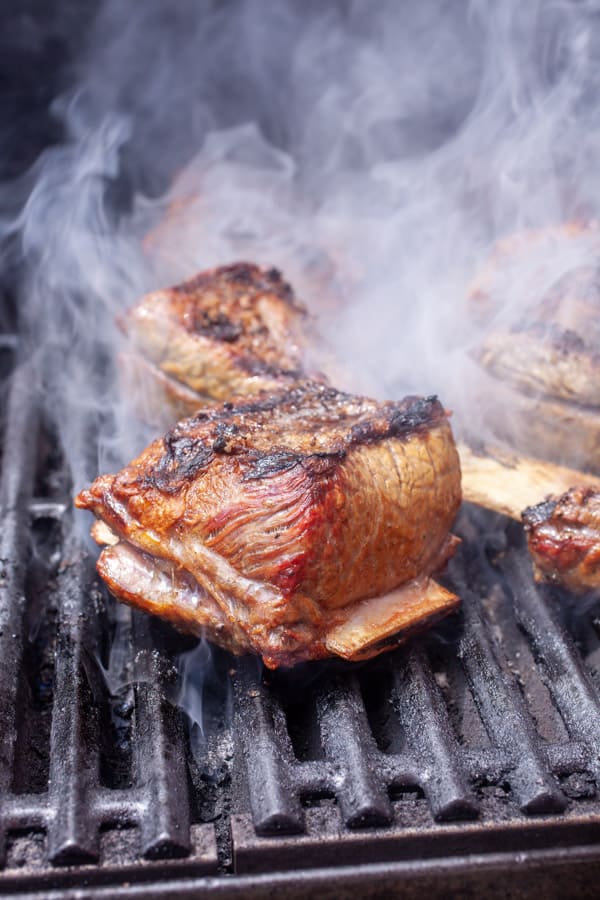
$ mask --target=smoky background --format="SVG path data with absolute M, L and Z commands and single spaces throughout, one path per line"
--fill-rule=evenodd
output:
M 551 284 L 576 266 L 595 264 L 598 244 L 587 239 L 554 245 L 551 261 L 528 254 L 501 284 L 485 323 L 474 312 L 469 288 L 497 239 L 517 231 L 598 216 L 600 139 L 600 6 L 591 2 L 348 0 L 172 0 L 30 3 L 8 10 L 0 43 L 3 75 L 0 206 L 0 260 L 7 297 L 5 317 L 17 316 L 33 386 L 53 421 L 72 476 L 72 495 L 99 473 L 122 466 L 153 435 L 136 418 L 119 378 L 117 360 L 123 341 L 116 318 L 146 291 L 173 284 L 202 268 L 243 259 L 280 268 L 313 314 L 324 357 L 335 360 L 338 386 L 382 397 L 436 393 L 452 412 L 455 431 L 495 440 L 493 408 L 503 402 L 502 392 L 472 356 L 485 330 L 524 316 Z M 118 611 L 104 678 L 113 694 L 135 676 L 121 661 L 130 630 L 128 612 Z M 184 676 L 180 700 L 195 721 L 202 721 L 202 693 Z M 206 670 L 205 648 L 194 649 L 181 662 L 184 672 Z M 79 514 L 73 520 L 83 539 L 89 523 Z
M 144 292 L 189 276 L 201 268 L 245 258 L 281 268 L 313 313 L 327 354 L 336 360 L 341 386 L 381 396 L 436 392 L 454 413 L 456 430 L 477 418 L 482 375 L 470 356 L 482 330 L 468 298 L 470 283 L 496 238 L 515 231 L 596 215 L 600 25 L 598 5 L 584 2 L 453 2 L 246 0 L 121 3 L 95 3 L 22 6 L 3 39 L 12 51 L 41 60 L 32 80 L 53 141 L 18 178 L 4 181 L 0 194 L 3 264 L 18 264 L 22 277 L 18 308 L 33 354 L 45 357 L 40 389 L 58 416 L 77 490 L 100 469 L 120 464 L 148 438 L 136 428 L 118 379 L 105 381 L 121 346 L 115 316 Z M 528 273 L 516 271 L 497 299 L 497 315 L 507 319 L 533 300 L 520 289 Z M 553 253 L 549 282 L 595 251 L 570 245 Z M 99 458 L 89 461 L 81 420 L 102 417 Z

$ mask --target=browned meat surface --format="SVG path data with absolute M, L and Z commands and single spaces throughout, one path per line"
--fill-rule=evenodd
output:
M 480 418 L 473 422 L 471 437 L 474 441 L 480 433 L 494 435 L 512 449 L 542 460 L 550 460 L 558 464 L 587 472 L 600 473 L 600 410 L 548 398 L 529 396 L 499 381 L 490 399 L 488 386 L 480 392 L 479 399 Z
M 558 498 L 549 498 L 542 503 L 526 509 L 522 515 L 530 550 L 538 579 L 559 583 L 575 593 L 598 590 L 600 586 L 600 491 L 589 487 L 574 487 Z
M 479 355 L 480 362 L 495 376 L 511 384 L 528 395 L 539 396 L 585 406 L 600 407 L 600 339 L 597 345 L 590 345 L 588 329 L 587 341 L 573 330 L 563 329 L 552 323 L 546 324 L 538 322 L 528 326 L 494 331 L 488 335 Z
M 302 377 L 303 334 L 306 312 L 277 270 L 239 263 L 204 272 L 178 286 L 148 294 L 124 316 L 121 323 L 132 344 L 133 352 L 125 359 L 126 371 L 133 386 L 140 381 L 144 389 L 136 392 L 139 397 L 149 393 L 157 399 L 146 407 L 145 413 L 164 420 L 163 408 L 171 422 L 183 413 L 189 415 L 209 400 L 225 400 L 236 395 L 248 396 L 277 389 L 281 384 L 291 384 Z
M 460 502 L 460 472 L 457 454 L 444 410 L 436 399 L 409 398 L 399 403 L 382 403 L 345 394 L 314 382 L 207 409 L 178 425 L 116 475 L 103 475 L 77 497 L 77 506 L 91 510 L 99 519 L 93 535 L 105 545 L 97 568 L 117 598 L 166 618 L 182 630 L 202 634 L 235 652 L 258 652 L 271 668 L 335 654 L 351 659 L 366 658 L 400 642 L 399 629 L 414 628 L 453 609 L 459 600 L 429 579 L 452 552 L 454 540 L 448 533 Z
M 486 333 L 475 355 L 482 366 L 503 388 L 497 391 L 488 386 L 487 416 L 493 433 L 521 451 L 568 465 L 600 471 L 600 271 L 596 262 L 600 257 L 600 231 L 597 224 L 570 222 L 561 226 L 522 233 L 498 243 L 472 290 L 473 311 Z

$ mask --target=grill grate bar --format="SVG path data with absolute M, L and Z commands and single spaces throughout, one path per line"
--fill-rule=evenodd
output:
M 67 510 L 66 504 L 61 502 L 37 498 L 32 498 L 28 505 L 30 517 L 34 521 L 41 518 L 47 518 L 54 519 L 61 522 Z
M 343 819 L 348 827 L 363 827 L 367 825 L 385 825 L 391 823 L 392 809 L 377 762 L 379 755 L 372 735 L 356 678 L 351 676 L 343 680 L 333 680 L 317 694 L 317 704 L 323 745 L 328 758 L 339 767 L 340 775 L 335 788 Z
M 570 638 L 565 632 L 559 620 L 532 581 L 529 572 L 528 561 L 520 559 L 511 551 L 507 556 L 507 562 L 504 570 L 514 601 L 518 621 L 528 635 L 545 676 L 546 683 L 571 737 L 585 741 L 590 750 L 588 764 L 597 780 L 600 779 L 600 700 Z
M 0 691 L 0 866 L 4 865 L 7 829 L 4 808 L 6 794 L 10 791 L 14 759 L 16 734 L 17 696 L 23 646 L 23 621 L 25 609 L 24 581 L 28 547 L 28 521 L 27 504 L 32 490 L 39 420 L 31 395 L 31 373 L 28 366 L 22 365 L 13 373 L 7 407 L 7 426 L 4 436 L 4 450 L 0 499 L 1 517 L 0 550 L 0 683 L 2 687 Z
M 511 751 L 500 748 L 480 749 L 462 748 L 463 764 L 472 781 L 481 782 L 482 780 L 499 781 L 513 764 L 513 755 Z M 546 744 L 543 748 L 548 767 L 555 775 L 561 775 L 569 772 L 583 771 L 588 767 L 590 756 L 590 749 L 587 743 L 580 741 L 574 741 L 567 744 Z
M 472 818 L 478 814 L 478 806 L 471 794 L 461 764 L 459 748 L 451 727 L 441 692 L 437 686 L 428 662 L 422 650 L 415 645 L 410 651 L 397 654 L 394 663 L 394 685 L 393 696 L 396 712 L 402 724 L 412 756 L 419 762 L 415 767 L 421 774 L 417 784 L 425 791 L 435 819 Z
M 58 585 L 59 621 L 50 756 L 49 791 L 54 813 L 48 831 L 48 850 L 51 861 L 57 864 L 98 860 L 99 851 L 98 828 L 92 814 L 92 793 L 98 782 L 98 725 L 94 708 L 89 699 L 82 658 L 84 643 L 90 647 L 90 636 L 84 634 L 88 620 L 87 600 L 89 596 L 90 580 L 88 567 L 80 559 L 69 563 L 59 577 Z M 65 546 L 67 561 L 76 551 L 75 544 L 69 540 Z
M 283 711 L 272 695 L 256 675 L 256 666 L 243 659 L 237 667 L 234 679 L 234 695 L 236 699 L 236 731 L 244 752 L 251 806 L 257 833 L 265 835 L 279 833 L 294 834 L 303 831 L 303 817 L 298 795 L 301 781 L 295 781 L 292 764 L 293 754 Z
M 510 752 L 511 764 L 505 775 L 523 811 L 534 814 L 561 811 L 566 807 L 566 799 L 557 787 L 545 759 L 514 676 L 501 667 L 480 615 L 478 598 L 465 587 L 463 591 L 465 628 L 459 643 L 458 652 L 483 721 L 494 745 Z
M 151 653 L 151 676 L 146 683 L 138 684 L 136 691 L 136 722 L 137 778 L 142 797 L 142 808 L 139 822 L 144 856 L 151 859 L 187 855 L 190 851 L 190 810 L 185 760 L 184 737 L 181 717 L 174 708 L 166 704 L 160 686 L 161 677 L 158 654 Z M 133 617 L 133 631 L 141 644 L 150 644 L 149 625 L 147 618 L 136 613 Z

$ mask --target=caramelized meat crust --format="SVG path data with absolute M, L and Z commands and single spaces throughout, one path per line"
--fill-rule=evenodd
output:
M 306 312 L 278 271 L 244 263 L 238 263 L 206 271 L 175 287 L 148 294 L 122 318 L 121 325 L 131 342 L 133 350 L 126 359 L 126 371 L 132 380 L 149 383 L 158 400 L 157 411 L 164 420 L 163 406 L 172 413 L 171 422 L 184 410 L 188 416 L 209 400 L 221 401 L 236 395 L 247 396 L 276 389 L 283 384 L 292 384 L 304 375 L 302 368 L 303 327 L 307 317 Z
M 436 398 L 409 398 L 399 403 L 383 403 L 349 395 L 315 382 L 306 382 L 265 395 L 223 403 L 180 423 L 116 475 L 103 475 L 77 497 L 76 504 L 93 512 L 104 523 L 97 539 L 110 545 L 100 555 L 98 570 L 118 598 L 165 617 L 182 630 L 204 634 L 235 652 L 256 651 L 272 667 L 335 654 L 360 659 L 385 649 L 413 604 L 412 625 L 453 609 L 458 600 L 428 579 L 453 550 L 449 530 L 460 503 L 460 474 L 458 458 L 445 412 Z
M 576 594 L 600 589 L 600 492 L 590 487 L 574 487 L 558 498 L 549 498 L 545 501 L 524 511 L 522 516 L 535 569 L 537 579 L 559 583 Z

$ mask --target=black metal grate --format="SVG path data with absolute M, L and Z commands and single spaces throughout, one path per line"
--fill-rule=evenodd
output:
M 253 873 L 271 874 L 274 886 L 285 871 L 316 885 L 310 870 L 336 866 L 355 890 L 358 863 L 393 863 L 403 884 L 424 884 L 415 867 L 429 860 L 429 873 L 452 858 L 465 874 L 476 854 L 482 857 L 477 872 L 489 872 L 500 849 L 506 866 L 526 856 L 536 867 L 549 853 L 546 873 L 567 871 L 580 896 L 595 885 L 600 857 L 595 850 L 600 834 L 600 645 L 594 607 L 572 613 L 568 600 L 536 589 L 518 532 L 492 516 L 470 509 L 461 516 L 463 546 L 448 575 L 465 600 L 461 614 L 404 648 L 363 666 L 325 664 L 264 676 L 255 660 L 221 657 L 220 679 L 232 678 L 233 713 L 207 732 L 201 750 L 192 753 L 184 717 L 170 702 L 169 640 L 146 618 L 118 608 L 128 631 L 131 680 L 124 693 L 112 697 L 98 671 L 114 625 L 114 606 L 95 578 L 92 561 L 72 535 L 68 479 L 38 410 L 28 364 L 16 367 L 5 396 L 1 494 L 0 612 L 0 891 L 64 891 L 81 883 L 127 893 L 127 884 L 168 884 L 207 893 L 220 883 L 257 897 L 270 890 L 268 881 L 243 881 Z M 2 357 L 13 359 L 17 342 L 7 337 L 0 346 Z M 143 677 L 135 673 L 138 658 L 144 658 Z

